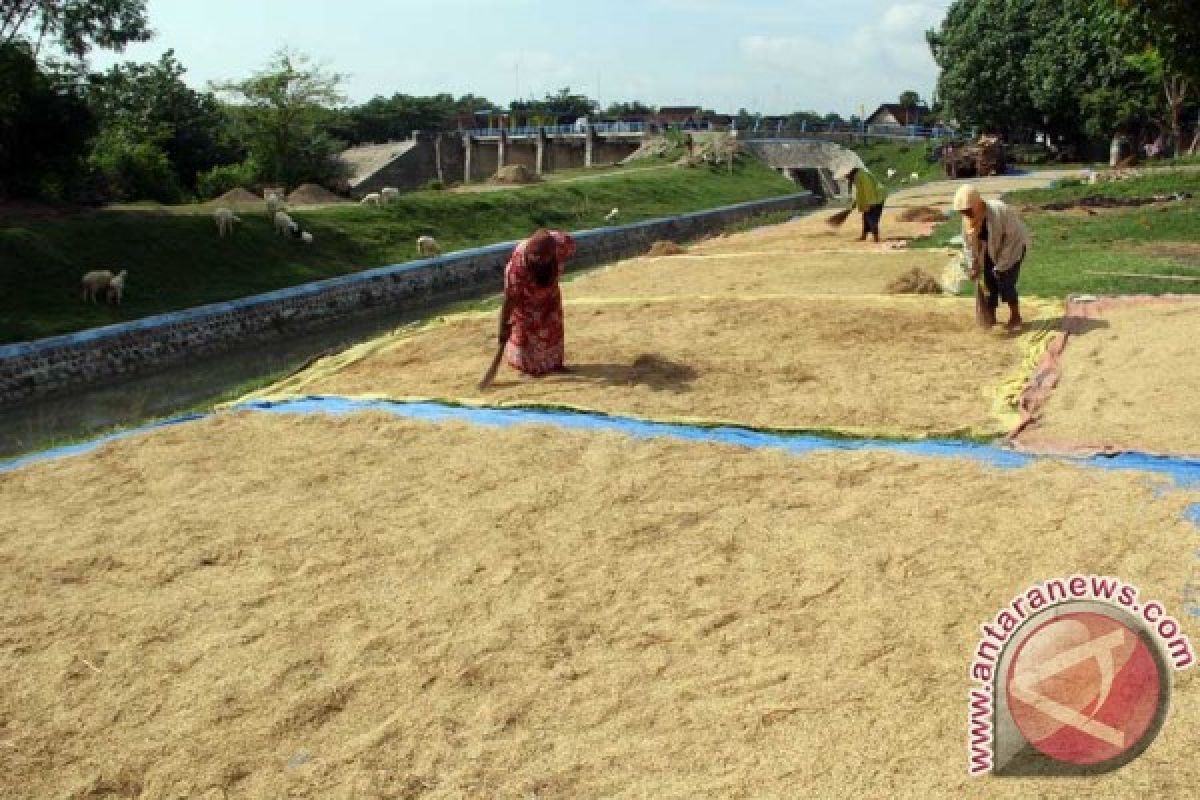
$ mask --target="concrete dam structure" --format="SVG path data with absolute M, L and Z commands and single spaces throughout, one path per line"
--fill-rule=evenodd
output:
M 838 196 L 842 190 L 835 177 L 846 168 L 863 165 L 861 159 L 854 151 L 834 142 L 816 139 L 748 139 L 741 142 L 741 146 L 744 151 L 758 158 L 814 193 L 823 197 Z
M 590 129 L 570 133 L 539 131 L 518 133 L 499 130 L 483 135 L 467 133 L 430 133 L 415 131 L 409 140 L 356 147 L 343 152 L 341 158 L 350 168 L 349 189 L 352 196 L 358 198 L 386 187 L 402 189 L 422 189 L 431 181 L 469 184 L 487 181 L 503 166 L 521 165 L 536 175 L 567 169 L 616 164 L 641 147 L 643 136 L 639 133 L 601 133 Z

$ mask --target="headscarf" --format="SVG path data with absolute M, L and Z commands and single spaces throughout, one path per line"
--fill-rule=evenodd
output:
M 538 229 L 526 241 L 525 250 L 526 262 L 537 286 L 547 287 L 552 283 L 557 267 L 557 242 L 547 229 Z
M 985 220 L 986 205 L 976 186 L 972 184 L 965 184 L 960 186 L 955 195 L 953 205 L 954 211 L 959 212 L 970 209 L 974 212 L 971 217 L 963 216 L 962 221 L 963 236 L 973 238 L 978 235 Z

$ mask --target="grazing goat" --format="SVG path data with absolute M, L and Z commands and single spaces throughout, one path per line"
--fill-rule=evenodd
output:
M 242 221 L 234 213 L 231 209 L 224 207 L 219 207 L 213 213 L 213 218 L 217 226 L 219 238 L 223 238 L 227 235 L 231 235 L 233 231 L 233 223 Z
M 919 173 L 915 172 L 912 172 L 910 176 L 910 180 L 914 182 L 918 180 L 919 180 Z
M 619 208 L 614 208 L 605 216 L 604 221 L 609 222 L 615 220 L 619 213 Z
M 399 189 L 392 187 L 382 188 L 379 194 L 383 205 L 388 205 L 394 201 L 398 201 L 399 197 Z
M 106 299 L 108 303 L 117 305 L 121 304 L 127 274 L 127 270 L 121 270 L 109 283 L 107 288 Z
M 296 236 L 299 228 L 298 224 L 284 211 L 277 211 L 274 216 L 274 227 L 277 233 L 284 236 Z
M 893 179 L 897 175 L 897 170 L 894 168 L 888 168 L 886 173 L 889 180 Z
M 284 201 L 282 195 L 278 192 L 274 190 L 267 190 L 264 195 L 268 216 L 273 219 L 277 213 L 284 209 Z
M 423 257 L 435 257 L 441 254 L 440 246 L 434 238 L 426 235 L 418 238 L 416 242 L 418 254 Z
M 118 303 L 122 292 L 127 271 L 123 270 L 115 277 L 111 271 L 105 270 L 87 272 L 82 278 L 82 300 L 96 302 L 97 296 L 103 293 L 107 301 L 111 302 L 113 296 L 112 287 L 116 285 L 116 296 Z
M 373 192 L 365 195 L 360 201 L 360 205 L 373 205 L 377 207 L 380 206 L 382 201 L 380 192 Z
M 313 241 L 313 235 L 308 231 L 303 231 L 300 237 L 302 241 L 306 244 L 311 244 Z

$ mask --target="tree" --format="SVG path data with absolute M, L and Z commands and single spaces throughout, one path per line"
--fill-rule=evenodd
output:
M 597 110 L 597 103 L 584 95 L 572 93 L 570 87 L 565 87 L 554 93 L 548 93 L 543 100 L 513 101 L 510 105 L 510 109 L 514 114 L 523 113 L 535 124 L 552 124 L 559 119 L 567 119 L 572 120 L 592 114 Z
M 1192 92 L 1200 83 L 1200 15 L 1196 14 L 1195 0 L 1156 0 L 1152 2 L 1132 2 L 1128 0 L 1098 0 L 1099 7 L 1105 14 L 1105 20 L 1115 32 L 1119 42 L 1131 56 L 1134 65 L 1161 85 L 1167 107 L 1172 137 L 1179 148 L 1183 147 L 1183 110 Z
M 918 92 L 911 90 L 907 90 L 899 94 L 898 103 L 902 109 L 914 109 L 920 107 L 920 98 Z
M 80 162 L 88 141 L 95 129 L 94 120 L 84 99 L 79 92 L 73 75 L 39 67 L 30 45 L 22 41 L 0 46 L 0 196 L 43 197 L 61 198 L 79 183 Z
M 626 117 L 649 116 L 656 113 L 656 109 L 639 101 L 630 101 L 626 102 L 612 102 L 604 111 L 604 115 L 611 117 Z
M 218 165 L 238 160 L 245 155 L 226 135 L 226 120 L 214 94 L 194 91 L 183 82 L 185 69 L 176 59 L 173 50 L 167 50 L 157 62 L 141 64 L 130 62 L 110 68 L 106 73 L 90 75 L 87 93 L 89 102 L 104 135 L 100 138 L 110 146 L 120 142 L 133 141 L 152 143 L 164 153 L 177 186 L 194 190 L 197 174 Z
M 329 182 L 337 178 L 340 170 L 336 157 L 341 145 L 329 135 L 329 129 L 334 120 L 333 106 L 345 101 L 339 89 L 344 76 L 328 73 L 311 64 L 307 56 L 284 49 L 276 53 L 265 69 L 243 81 L 214 84 L 213 89 L 241 102 L 233 108 L 234 116 L 242 125 L 250 153 L 263 170 L 262 179 L 292 186 L 304 181 Z
M 29 41 L 35 59 L 47 37 L 57 43 L 65 54 L 81 59 L 93 46 L 120 51 L 128 43 L 148 40 L 152 34 L 147 23 L 146 0 L 0 0 L 0 45 L 9 45 L 18 40 Z

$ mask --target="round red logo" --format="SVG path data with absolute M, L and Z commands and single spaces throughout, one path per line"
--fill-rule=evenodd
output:
M 1155 724 L 1163 697 L 1161 666 L 1140 634 L 1116 619 L 1103 613 L 1081 611 L 1059 615 L 1039 626 L 1023 640 L 1009 664 L 1007 676 L 1007 700 L 1012 719 L 1028 743 L 1055 760 L 1080 765 L 1094 765 L 1117 758 L 1142 745 L 1157 733 Z

